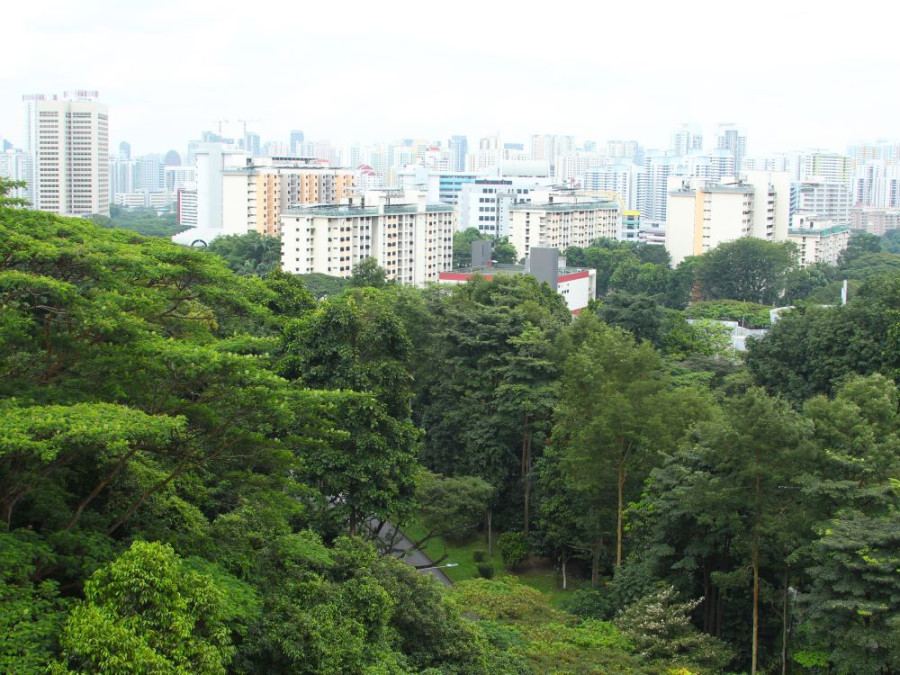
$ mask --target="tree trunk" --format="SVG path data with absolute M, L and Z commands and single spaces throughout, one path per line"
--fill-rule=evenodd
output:
M 349 536 L 353 537 L 357 535 L 358 529 L 358 523 L 359 515 L 357 507 L 353 506 L 355 507 L 351 507 L 349 519 Z
M 759 619 L 759 548 L 758 533 L 754 534 L 753 557 L 753 613 L 752 644 L 751 675 L 756 675 L 758 662 L 758 641 Z
M 490 556 L 493 557 L 494 553 L 493 547 L 492 526 L 492 509 L 488 508 L 486 515 L 487 531 L 487 535 L 488 551 Z
M 566 553 L 564 549 L 561 559 L 562 581 L 562 589 L 565 590 L 567 589 L 567 564 L 568 558 Z
M 139 449 L 135 447 L 121 458 L 116 464 L 112 471 L 100 481 L 88 495 L 79 504 L 64 529 L 69 532 L 80 518 L 84 510 L 87 506 L 118 474 L 130 458 L 134 456 Z
M 782 675 L 787 675 L 788 671 L 788 654 L 789 632 L 789 600 L 788 596 L 789 580 L 789 569 L 785 567 L 783 585 L 783 605 L 782 609 L 783 615 L 782 654 L 782 667 L 781 671 Z
M 183 472 L 188 466 L 187 462 L 178 465 L 174 471 L 165 479 L 143 493 L 140 496 L 118 520 L 106 530 L 105 534 L 109 536 L 130 518 L 139 507 L 151 496 L 163 488 Z
M 623 550 L 623 499 L 625 478 L 624 469 L 624 458 L 620 452 L 617 468 L 617 515 L 616 538 L 616 567 L 621 567 Z
M 753 624 L 751 668 L 751 675 L 756 675 L 758 664 L 759 604 L 759 576 L 760 554 L 759 529 L 761 481 L 760 474 L 758 470 L 756 474 L 755 491 L 756 507 L 753 540 L 752 562 L 753 572 Z
M 528 416 L 526 415 L 524 421 L 525 429 L 523 437 L 522 460 L 523 502 L 523 532 L 527 538 L 530 528 L 530 490 L 531 484 L 530 479 L 531 457 L 531 433 L 527 430 Z

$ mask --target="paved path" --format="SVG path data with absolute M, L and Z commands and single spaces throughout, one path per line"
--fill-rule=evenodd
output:
M 399 559 L 418 568 L 432 567 L 435 563 L 426 555 L 422 551 L 413 549 L 413 542 L 388 522 L 384 522 L 377 537 L 384 546 L 392 541 L 393 555 Z M 441 569 L 424 569 L 419 573 L 430 575 L 446 586 L 450 586 L 454 584 Z M 367 523 L 373 532 L 379 528 L 380 521 L 373 517 Z

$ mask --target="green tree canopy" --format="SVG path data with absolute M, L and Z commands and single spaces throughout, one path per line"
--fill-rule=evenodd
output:
M 773 305 L 784 289 L 788 274 L 795 266 L 793 245 L 787 242 L 775 243 L 752 237 L 743 237 L 732 242 L 723 243 L 699 258 L 697 265 L 697 277 L 704 299 L 729 299 Z

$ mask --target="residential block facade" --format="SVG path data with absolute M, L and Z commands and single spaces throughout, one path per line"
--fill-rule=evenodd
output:
M 31 157 L 28 196 L 34 208 L 68 216 L 109 215 L 108 107 L 98 101 L 98 91 L 65 91 L 61 96 L 37 94 L 24 96 L 26 120 L 26 151 Z
M 284 210 L 281 216 L 282 264 L 284 271 L 297 274 L 320 273 L 346 278 L 350 276 L 355 265 L 365 258 L 372 257 L 387 271 L 388 278 L 403 284 L 418 285 L 438 280 L 439 272 L 452 268 L 453 234 L 456 228 L 456 215 L 452 206 L 444 204 L 427 204 L 425 194 L 417 191 L 371 191 L 335 204 L 319 204 Z
M 595 240 L 602 237 L 615 239 L 619 233 L 620 223 L 620 207 L 617 201 L 580 196 L 575 192 L 560 191 L 556 192 L 531 192 L 531 203 L 510 205 L 509 240 L 521 257 L 528 256 L 532 246 L 556 247 L 561 253 L 569 246 L 587 247 Z

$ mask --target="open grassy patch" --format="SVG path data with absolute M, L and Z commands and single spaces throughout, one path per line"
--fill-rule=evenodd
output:
M 570 580 L 569 589 L 564 591 L 560 585 L 560 576 L 547 559 L 533 557 L 517 569 L 509 571 L 504 568 L 502 557 L 496 543 L 499 533 L 494 534 L 495 544 L 493 557 L 489 553 L 489 547 L 483 534 L 477 533 L 464 542 L 449 542 L 439 537 L 433 538 L 426 543 L 423 551 L 435 562 L 446 556 L 438 565 L 457 564 L 443 570 L 454 583 L 472 579 L 479 578 L 478 563 L 475 559 L 477 552 L 483 552 L 484 562 L 480 564 L 493 565 L 494 576 L 515 575 L 522 584 L 532 587 L 549 596 L 552 605 L 558 607 L 577 585 Z M 412 522 L 400 528 L 414 542 L 426 535 L 425 529 L 417 522 Z

